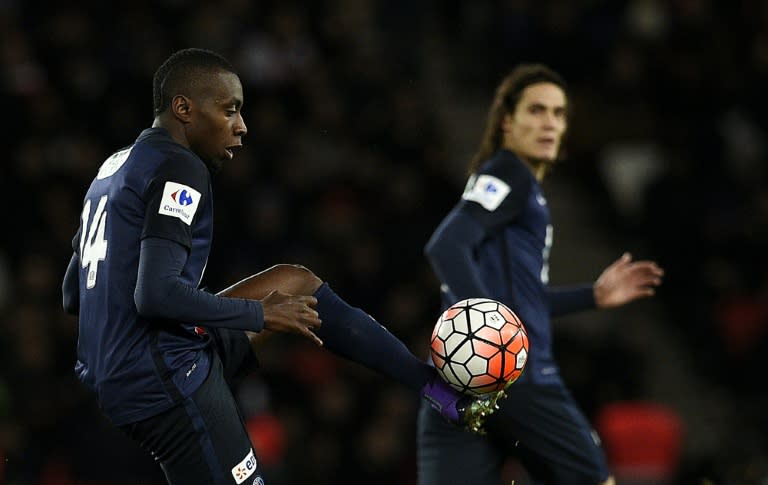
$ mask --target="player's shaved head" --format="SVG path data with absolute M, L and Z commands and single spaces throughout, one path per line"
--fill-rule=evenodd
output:
M 216 53 L 208 50 L 196 48 L 189 48 L 178 51 L 169 57 L 156 71 L 153 78 L 153 95 L 154 115 L 156 116 L 168 109 L 174 96 L 180 94 L 191 96 L 201 93 L 200 89 L 205 88 L 208 84 L 209 77 L 213 74 L 221 71 L 234 72 L 234 68 L 228 60 Z

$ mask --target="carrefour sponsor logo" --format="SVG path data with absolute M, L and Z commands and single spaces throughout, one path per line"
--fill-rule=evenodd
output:
M 256 471 L 257 465 L 257 461 L 252 448 L 242 461 L 233 467 L 231 471 L 234 479 L 238 485 L 242 483 Z
M 198 208 L 201 196 L 200 192 L 188 186 L 174 182 L 168 181 L 165 184 L 161 201 L 158 213 L 180 219 L 190 226 Z

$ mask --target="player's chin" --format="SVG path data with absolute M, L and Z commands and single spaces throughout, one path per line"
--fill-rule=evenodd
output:
M 212 173 L 216 173 L 220 171 L 225 163 L 231 161 L 234 157 L 234 146 L 225 148 L 215 156 L 211 156 L 206 162 L 209 168 Z
M 558 158 L 558 150 L 552 149 L 548 149 L 542 150 L 537 154 L 537 159 L 544 163 L 550 164 L 555 163 Z
M 534 162 L 536 166 L 540 166 L 544 165 L 549 166 L 554 165 L 557 161 L 558 157 L 550 154 L 540 154 L 531 157 L 530 160 Z
M 229 159 L 217 158 L 210 158 L 205 162 L 209 170 L 212 174 L 216 174 L 223 168 L 224 162 Z

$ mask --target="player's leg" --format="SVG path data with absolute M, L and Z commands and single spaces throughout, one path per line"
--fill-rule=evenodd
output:
M 403 343 L 363 310 L 349 305 L 341 298 L 325 283 L 307 268 L 297 265 L 281 264 L 245 279 L 221 292 L 221 295 L 260 299 L 276 289 L 286 293 L 302 295 L 314 295 L 318 301 L 316 308 L 323 322 L 317 333 L 324 342 L 326 348 L 344 357 L 390 377 L 416 390 L 421 389 L 435 374 L 434 369 L 412 354 Z M 257 350 L 265 341 L 266 335 L 262 332 L 251 336 L 251 340 Z
M 224 378 L 222 363 L 214 357 L 209 375 L 200 388 L 179 405 L 162 414 L 122 428 L 131 438 L 138 441 L 142 447 L 153 455 L 160 464 L 170 485 L 216 485 L 263 484 L 261 473 L 237 405 Z
M 299 265 L 277 265 L 241 281 L 219 293 L 226 296 L 256 299 L 261 299 L 274 290 L 296 295 L 314 295 L 317 299 L 317 310 L 323 322 L 317 333 L 327 349 L 347 359 L 367 367 L 430 397 L 431 403 L 448 419 L 457 422 L 464 417 L 493 412 L 490 407 L 480 402 L 466 402 L 461 400 L 462 396 L 443 384 L 434 369 L 409 351 L 406 345 L 364 311 L 350 305 L 341 298 L 325 283 L 307 268 Z M 258 334 L 248 333 L 255 351 L 267 340 L 270 332 L 263 331 Z
M 295 295 L 313 295 L 323 282 L 310 271 L 301 265 L 279 264 L 244 279 L 217 293 L 221 296 L 254 299 L 261 300 L 271 292 L 277 290 L 284 293 Z M 259 333 L 221 328 L 217 329 L 211 328 L 204 330 L 210 334 L 223 363 L 227 380 L 232 384 L 234 379 L 258 367 L 256 356 L 261 348 L 274 336 L 274 332 L 265 329 Z
M 510 455 L 518 457 L 536 483 L 578 485 L 596 485 L 611 479 L 607 467 L 604 453 L 597 435 L 565 386 L 541 386 L 519 383 L 510 388 L 507 397 L 499 403 L 501 408 L 488 419 L 486 428 L 492 441 Z
M 501 481 L 501 471 L 504 458 L 485 437 L 468 432 L 450 424 L 426 403 L 422 403 L 418 416 L 417 441 L 418 468 L 417 475 L 419 485 L 499 485 Z
M 313 295 L 324 282 L 307 268 L 300 265 L 286 264 L 278 264 L 242 280 L 219 292 L 218 295 L 254 299 L 262 299 L 275 290 L 294 295 Z
M 215 351 L 220 358 L 223 365 L 225 379 L 231 389 L 235 389 L 241 378 L 258 369 L 259 365 L 258 359 L 250 340 L 247 332 L 241 330 L 237 330 L 222 328 L 209 328 L 205 330 L 210 337 L 213 343 Z

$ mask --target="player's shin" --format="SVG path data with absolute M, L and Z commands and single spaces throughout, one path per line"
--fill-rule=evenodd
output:
M 317 334 L 323 341 L 326 348 L 343 357 L 360 364 L 391 378 L 414 390 L 420 390 L 434 376 L 434 370 L 411 353 L 405 344 L 369 315 L 360 309 L 351 306 L 339 297 L 327 284 L 323 284 L 315 294 L 318 302 L 316 308 L 323 322 L 322 326 L 318 329 Z

